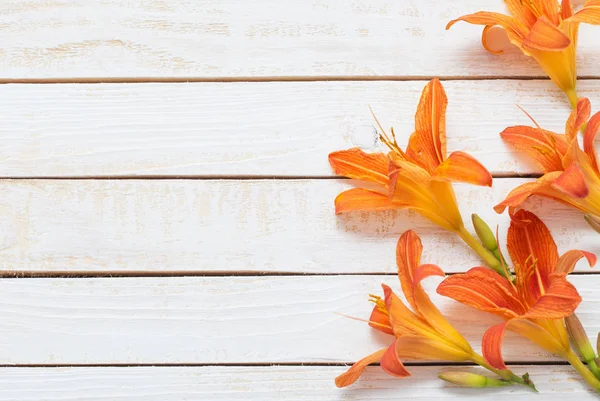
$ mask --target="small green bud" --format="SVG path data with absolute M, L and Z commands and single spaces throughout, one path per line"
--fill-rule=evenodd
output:
M 590 227 L 594 229 L 596 232 L 600 233 L 600 219 L 597 217 L 589 213 L 584 215 L 584 218 Z
M 511 382 L 482 375 L 466 372 L 443 372 L 438 375 L 439 378 L 453 384 L 464 387 L 478 388 L 493 387 L 500 387 L 512 384 Z
M 592 361 L 596 358 L 596 356 L 588 337 L 580 321 L 577 316 L 574 314 L 565 318 L 566 327 L 570 338 L 575 348 L 583 359 L 587 362 Z
M 484 247 L 494 253 L 498 248 L 498 244 L 494 235 L 492 231 L 488 225 L 476 214 L 472 214 L 472 222 L 475 230 Z
M 600 331 L 597 336 L 597 351 L 600 355 Z M 600 361 L 597 362 L 600 364 Z

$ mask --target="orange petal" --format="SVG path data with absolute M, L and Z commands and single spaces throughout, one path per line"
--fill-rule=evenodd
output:
M 527 7 L 524 7 L 522 1 L 524 0 L 505 0 L 504 2 L 506 6 L 509 11 L 510 15 L 512 15 L 514 19 L 518 21 L 524 26 L 529 28 L 535 24 L 537 20 L 537 16 Z
M 397 340 L 395 340 L 386 351 L 381 360 L 381 368 L 387 373 L 395 377 L 402 378 L 410 376 L 410 372 L 408 372 L 399 358 L 396 350 L 397 346 L 396 344 Z
M 394 335 L 388 315 L 380 310 L 378 307 L 374 307 L 369 319 L 369 326 L 375 329 L 383 332 L 387 334 Z
M 571 41 L 569 37 L 565 34 L 545 16 L 541 16 L 529 31 L 529 33 L 523 42 L 523 45 L 530 48 L 543 51 L 560 51 L 565 49 L 570 45 Z
M 409 159 L 422 167 L 430 173 L 443 161 L 446 156 L 446 136 L 445 117 L 448 100 L 446 94 L 442 85 L 438 79 L 434 79 L 425 86 L 421 96 L 415 117 L 415 131 L 410 137 L 406 152 Z
M 461 349 L 456 347 L 441 339 L 435 339 L 423 337 L 411 336 L 401 336 L 396 341 L 396 349 L 398 356 L 405 359 L 418 360 L 448 361 L 459 362 L 470 360 L 470 354 Z
M 329 161 L 336 174 L 351 178 L 377 183 L 387 187 L 388 184 L 388 175 L 389 159 L 384 153 L 377 153 L 369 154 L 364 152 L 358 148 L 352 148 L 352 149 L 334 152 L 329 154 Z
M 560 257 L 557 263 L 556 270 L 557 273 L 565 274 L 570 274 L 574 269 L 577 262 L 581 259 L 585 257 L 588 262 L 590 267 L 592 267 L 596 264 L 597 258 L 595 254 L 580 250 L 569 250 Z
M 413 280 L 413 286 L 417 286 L 422 280 L 428 277 L 435 276 L 439 276 L 444 277 L 445 275 L 444 271 L 440 267 L 436 265 L 430 264 L 425 264 L 420 266 L 414 271 Z
M 560 22 L 559 17 L 560 13 L 559 5 L 557 0 L 538 0 L 537 5 L 543 15 L 547 17 L 548 19 L 553 25 L 558 26 Z
M 544 293 L 523 317 L 531 319 L 561 319 L 570 315 L 574 312 L 581 301 L 581 297 L 574 286 L 568 282 L 565 275 L 561 274 L 554 274 L 550 279 L 550 284 Z
M 573 9 L 571 0 L 562 0 L 561 7 L 561 18 L 564 20 L 571 17 L 573 14 Z
M 425 321 L 405 306 L 403 302 L 399 299 L 387 285 L 381 284 L 384 291 L 386 307 L 387 307 L 389 314 L 389 319 L 395 336 L 412 335 L 435 336 L 435 330 Z
M 420 264 L 420 259 L 423 248 L 421 241 L 417 234 L 413 230 L 408 230 L 401 236 L 397 244 L 396 251 L 396 261 L 398 269 L 398 273 L 402 289 L 406 299 L 411 306 L 416 310 L 416 306 L 414 296 L 414 288 L 415 284 L 414 275 Z
M 438 286 L 437 291 L 440 295 L 449 297 L 459 302 L 477 309 L 499 315 L 505 318 L 510 318 L 525 312 L 525 308 L 520 301 L 515 290 L 508 281 L 497 273 L 490 269 L 481 267 L 471 268 L 467 273 L 449 276 Z
M 518 319 L 512 319 L 506 323 L 507 325 L 507 329 L 520 335 L 526 338 L 550 352 L 556 354 L 560 354 L 565 351 L 565 346 L 561 344 L 562 339 L 555 336 L 545 328 L 538 324 L 526 319 L 516 318 Z M 555 320 L 546 321 L 551 326 L 556 324 L 563 325 L 562 321 Z M 567 348 L 568 346 L 568 338 L 567 340 Z
M 500 134 L 502 138 L 518 150 L 526 153 L 541 167 L 544 172 L 559 171 L 563 170 L 562 158 L 567 151 L 568 145 L 562 136 L 546 130 L 525 126 L 514 126 L 507 128 Z
M 364 189 L 354 188 L 343 192 L 338 195 L 335 200 L 335 206 L 336 214 L 339 214 L 351 211 L 368 211 L 387 210 L 401 207 L 401 205 L 395 204 L 391 201 L 389 197 L 380 193 Z
M 387 349 L 382 349 L 362 359 L 357 362 L 347 371 L 335 379 L 335 383 L 338 388 L 344 387 L 350 385 L 356 381 L 360 376 L 363 372 L 365 368 L 369 365 L 373 363 L 379 362 L 385 353 Z
M 573 139 L 577 137 L 578 132 L 588 120 L 591 114 L 591 106 L 590 101 L 586 98 L 579 98 L 578 101 L 577 106 L 571 113 L 567 122 L 565 130 L 566 139 L 570 143 Z
M 563 173 L 559 171 L 548 173 L 533 182 L 525 183 L 512 190 L 502 202 L 494 207 L 494 210 L 498 213 L 502 213 L 506 207 L 513 209 L 518 207 L 531 196 L 537 194 L 551 197 L 563 202 L 567 203 L 565 199 L 561 198 L 562 194 L 556 191 L 552 191 L 550 188 L 551 184 Z
M 519 210 L 514 215 L 511 220 L 507 235 L 507 248 L 514 264 L 521 268 L 517 270 L 516 274 L 525 273 L 525 267 L 532 266 L 535 262 L 535 267 L 539 272 L 543 284 L 547 287 L 549 283 L 549 275 L 555 272 L 556 264 L 559 258 L 557 247 L 548 229 L 540 219 L 531 212 L 523 210 Z
M 491 327 L 485 332 L 482 341 L 482 354 L 488 364 L 497 369 L 503 370 L 507 369 L 502 354 L 502 344 L 506 329 L 506 322 L 504 322 Z
M 579 11 L 572 17 L 571 16 L 571 21 L 581 22 L 586 23 L 593 24 L 597 25 L 600 24 L 600 1 L 596 1 L 594 2 L 588 2 L 584 8 Z
M 570 197 L 582 199 L 589 195 L 589 189 L 586 183 L 585 177 L 577 163 L 573 163 L 551 184 L 552 188 Z
M 585 130 L 583 139 L 584 151 L 587 155 L 593 167 L 597 173 L 600 173 L 599 165 L 598 160 L 597 153 L 594 142 L 597 134 L 600 130 L 600 112 L 594 115 L 589 121 Z
M 472 24 L 490 26 L 498 25 L 504 28 L 511 39 L 510 41 L 522 39 L 525 35 L 525 28 L 522 23 L 514 18 L 503 14 L 491 12 L 478 12 L 473 14 L 465 15 L 448 23 L 445 29 L 450 29 L 457 21 L 464 21 Z
M 458 151 L 454 152 L 435 169 L 432 178 L 437 180 L 446 181 L 463 182 L 483 186 L 492 187 L 492 177 L 486 168 L 475 159 L 466 153 Z

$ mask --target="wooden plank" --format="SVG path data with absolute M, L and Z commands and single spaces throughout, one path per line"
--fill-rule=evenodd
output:
M 334 387 L 333 378 L 344 371 L 344 367 L 286 366 L 252 367 L 166 367 L 32 368 L 0 368 L 3 379 L 0 383 L 0 390 L 5 401 L 70 401 L 74 399 L 81 401 L 177 401 L 200 400 L 210 401 L 261 400 L 265 401 L 296 400 L 300 401 L 364 399 L 375 400 L 398 400 L 398 395 L 402 393 L 402 399 L 423 401 L 450 400 L 456 399 L 512 401 L 516 397 L 529 397 L 555 401 L 563 400 L 566 393 L 579 400 L 596 400 L 597 396 L 579 379 L 571 368 L 564 366 L 516 366 L 512 369 L 517 372 L 529 371 L 540 393 L 536 395 L 524 388 L 514 386 L 500 389 L 462 389 L 446 384 L 436 378 L 437 372 L 454 370 L 482 372 L 471 368 L 410 367 L 413 377 L 401 380 L 388 376 L 377 367 L 369 367 L 353 387 L 341 390 Z
M 414 229 L 422 236 L 425 246 L 424 261 L 439 264 L 449 272 L 463 271 L 482 262 L 455 236 L 438 228 L 415 213 L 404 211 L 334 215 L 333 200 L 338 193 L 350 187 L 351 180 L 38 180 L 2 180 L 0 184 L 0 269 L 9 272 L 27 271 L 80 273 L 123 272 L 253 272 L 344 273 L 395 272 L 394 250 L 399 236 L 408 229 Z M 598 236 L 585 222 L 581 214 L 555 202 L 537 199 L 528 205 L 545 220 L 554 234 L 561 251 L 579 248 L 600 254 Z M 491 208 L 511 189 L 528 179 L 496 179 L 493 189 L 463 185 L 457 185 L 457 196 L 466 220 L 475 211 L 494 227 L 501 223 L 502 239 L 509 223 L 508 215 L 497 215 Z
M 381 282 L 399 289 L 398 277 L 384 276 L 282 276 L 276 277 L 166 277 L 154 278 L 0 279 L 0 364 L 134 364 L 319 363 L 343 363 L 352 362 L 389 344 L 391 337 L 373 330 L 365 324 L 337 314 L 368 318 L 373 305 L 368 300 L 368 293 L 381 293 Z M 475 349 L 480 349 L 480 339 L 488 327 L 499 322 L 499 318 L 466 307 L 435 293 L 438 277 L 426 281 L 426 286 L 434 301 L 471 343 Z M 571 277 L 584 300 L 577 313 L 591 336 L 600 330 L 600 314 L 598 310 L 600 275 Z M 526 363 L 537 361 L 558 361 L 555 357 L 516 335 L 507 334 L 503 353 L 507 361 Z
M 414 115 L 424 82 L 272 82 L 250 83 L 10 85 L 0 85 L 0 107 L 3 111 L 0 127 L 3 150 L 0 160 L 0 177 L 134 176 L 138 175 L 223 176 L 333 176 L 326 156 L 333 151 L 359 145 L 368 151 L 385 150 L 378 140 L 368 105 L 372 106 L 385 127 L 394 126 L 401 144 L 405 145 L 414 129 Z M 450 101 L 447 116 L 449 150 L 463 150 L 470 153 L 495 174 L 534 173 L 540 170 L 504 144 L 498 134 L 509 125 L 532 124 L 516 105 L 524 106 L 545 128 L 562 132 L 570 110 L 562 94 L 546 81 L 501 81 L 450 81 L 444 83 Z M 581 95 L 593 99 L 600 94 L 600 80 L 581 82 Z
M 5 0 L 0 7 L 2 48 L 0 53 L 1 77 L 14 79 L 187 77 L 191 78 L 240 77 L 306 77 L 329 76 L 359 77 L 388 76 L 400 77 L 433 76 L 543 76 L 543 72 L 535 63 L 515 50 L 499 58 L 484 51 L 480 42 L 481 28 L 461 23 L 447 33 L 445 26 L 449 20 L 477 10 L 503 11 L 502 1 L 467 0 L 452 2 L 442 0 L 402 1 L 376 0 L 362 1 L 326 0 L 288 3 L 275 0 L 256 0 L 251 2 L 176 0 L 150 2 L 138 0 L 102 1 L 75 0 L 66 2 Z M 579 45 L 579 74 L 598 76 L 597 66 L 600 62 L 598 31 L 584 25 L 581 29 Z

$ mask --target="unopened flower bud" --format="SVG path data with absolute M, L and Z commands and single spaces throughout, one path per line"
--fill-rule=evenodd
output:
M 472 222 L 477 235 L 486 249 L 490 250 L 491 252 L 495 252 L 498 248 L 498 244 L 494 235 L 492 231 L 488 225 L 476 214 L 472 214 Z
M 589 226 L 595 230 L 596 232 L 600 233 L 600 219 L 597 217 L 590 214 L 585 214 L 584 217 Z
M 443 372 L 438 375 L 439 378 L 453 384 L 464 387 L 478 388 L 491 387 L 502 387 L 511 384 L 511 382 L 482 375 L 466 372 Z
M 596 356 L 588 337 L 580 321 L 576 315 L 573 314 L 565 318 L 566 327 L 570 338 L 575 348 L 583 359 L 587 362 L 594 361 Z

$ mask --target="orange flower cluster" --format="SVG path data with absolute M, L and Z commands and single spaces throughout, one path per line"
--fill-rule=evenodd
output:
M 335 199 L 336 213 L 398 209 L 412 209 L 440 227 L 456 234 L 480 256 L 485 266 L 474 267 L 465 273 L 448 276 L 437 287 L 437 293 L 469 306 L 501 317 L 505 321 L 489 327 L 482 337 L 482 355 L 478 354 L 458 331 L 446 319 L 421 286 L 422 280 L 432 276 L 446 276 L 439 266 L 421 263 L 422 243 L 415 232 L 407 231 L 399 239 L 396 255 L 400 284 L 406 303 L 384 283 L 382 297 L 370 296 L 375 305 L 368 322 L 371 327 L 392 336 L 390 345 L 362 359 L 336 379 L 336 385 L 342 387 L 354 383 L 369 364 L 379 362 L 385 372 L 400 378 L 411 375 L 401 360 L 409 359 L 476 363 L 497 376 L 491 377 L 465 372 L 440 373 L 440 378 L 452 383 L 472 387 L 495 387 L 517 384 L 534 387 L 528 375 L 518 376 L 508 369 L 501 354 L 505 331 L 515 332 L 570 363 L 595 391 L 600 391 L 600 370 L 597 357 L 575 313 L 582 299 L 576 288 L 567 279 L 577 262 L 584 258 L 591 267 L 596 263 L 596 255 L 582 250 L 570 250 L 560 256 L 549 230 L 539 218 L 530 212 L 519 208 L 528 197 L 536 195 L 552 198 L 581 210 L 600 227 L 600 172 L 593 140 L 600 129 L 600 113 L 591 117 L 591 103 L 585 98 L 579 99 L 567 122 L 564 135 L 533 127 L 520 126 L 507 128 L 501 135 L 505 140 L 532 157 L 544 171 L 544 176 L 513 190 L 495 209 L 499 214 L 509 207 L 510 224 L 507 234 L 507 246 L 511 267 L 500 249 L 497 237 L 477 215 L 472 216 L 476 237 L 467 230 L 460 212 L 452 183 L 461 182 L 491 187 L 492 177 L 482 165 L 466 153 L 456 151 L 447 156 L 445 117 L 447 98 L 441 83 L 435 78 L 424 87 L 415 118 L 415 128 L 404 151 L 398 143 L 392 128 L 390 136 L 382 130 L 381 139 L 391 151 L 387 153 L 368 154 L 357 148 L 331 153 L 328 159 L 337 174 L 364 182 L 363 187 L 346 190 Z M 544 28 L 551 34 L 558 29 L 544 14 L 534 15 L 539 19 L 528 26 L 529 31 L 519 33 L 529 47 L 542 40 Z M 588 2 L 585 8 L 573 15 L 567 12 L 549 19 L 560 26 L 594 14 L 595 2 Z M 461 19 L 491 26 L 493 21 L 489 15 Z M 550 2 L 531 2 L 532 7 L 548 6 L 537 10 L 551 10 Z M 512 11 L 529 9 L 525 0 L 521 9 L 514 1 Z M 506 29 L 520 22 L 501 20 Z M 583 149 L 579 146 L 578 133 L 583 130 Z M 563 1 L 563 11 L 570 7 L 570 3 Z

